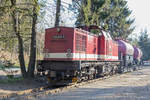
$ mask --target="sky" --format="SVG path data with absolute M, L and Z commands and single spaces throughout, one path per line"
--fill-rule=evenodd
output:
M 65 26 L 72 27 L 76 26 L 74 24 L 76 20 L 74 17 L 75 17 L 73 12 L 69 10 L 66 9 L 70 7 L 69 6 L 68 4 L 72 4 L 72 0 L 62 0 L 61 2 L 61 6 L 62 4 L 63 6 L 64 11 L 63 9 L 61 13 L 61 17 L 60 20 L 61 18 L 60 26 Z M 49 22 L 51 22 L 46 28 L 50 27 L 54 27 L 55 20 L 55 16 L 54 16 L 56 12 L 54 9 L 56 8 L 56 6 L 53 0 L 49 0 L 48 3 L 50 3 L 50 8 L 53 7 L 55 8 L 53 9 L 48 9 L 46 15 L 47 16 L 46 19 L 52 20 Z
M 131 11 L 132 9 L 132 15 L 130 16 L 135 18 L 135 22 L 134 24 L 136 27 L 135 31 L 132 33 L 137 34 L 139 34 L 142 28 L 144 31 L 145 27 L 148 31 L 148 32 L 150 36 L 150 0 L 126 0 L 128 1 L 128 5 L 130 9 Z

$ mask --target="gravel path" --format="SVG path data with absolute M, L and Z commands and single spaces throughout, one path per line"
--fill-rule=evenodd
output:
M 145 67 L 144 69 L 137 71 L 125 74 L 114 76 L 108 79 L 102 80 L 96 81 L 98 82 L 88 84 L 83 86 L 79 86 L 78 88 L 70 89 L 72 90 L 67 90 L 61 93 L 59 93 L 52 95 L 44 95 L 39 97 L 35 96 L 24 98 L 26 100 L 150 100 L 150 67 Z M 19 97 L 17 98 L 10 99 L 13 100 L 19 100 L 24 99 Z

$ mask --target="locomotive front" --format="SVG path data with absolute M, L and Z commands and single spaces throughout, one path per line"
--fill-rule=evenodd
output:
M 45 35 L 44 52 L 44 60 L 38 61 L 37 68 L 38 72 L 46 73 L 47 76 L 49 80 L 53 84 L 55 84 L 55 82 L 61 80 L 61 81 L 66 79 L 68 82 L 69 84 L 69 81 L 73 81 L 72 80 L 77 73 L 75 71 L 79 69 L 79 64 L 81 63 L 77 61 L 73 61 L 73 53 L 74 43 L 73 45 L 74 37 L 74 28 L 58 27 L 56 28 L 54 28 L 46 29 Z M 60 84 L 63 83 L 67 83 L 65 82 L 59 82 Z

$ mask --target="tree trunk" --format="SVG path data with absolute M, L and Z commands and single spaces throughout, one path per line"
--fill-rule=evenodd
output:
M 56 11 L 55 26 L 55 27 L 59 26 L 60 18 L 60 12 L 61 0 L 57 0 Z
M 34 15 L 33 13 L 32 27 L 31 41 L 30 49 L 31 47 L 30 52 L 30 56 L 28 68 L 28 76 L 29 78 L 33 78 L 34 76 L 35 65 L 36 59 L 36 25 L 37 17 L 37 13 L 35 12 L 36 8 L 35 7 L 33 11 Z
M 24 58 L 24 54 L 23 43 L 22 37 L 21 37 L 19 32 L 17 28 L 17 19 L 15 15 L 16 15 L 14 11 L 13 11 L 12 15 L 13 21 L 14 26 L 13 24 L 14 28 L 14 30 L 16 35 L 18 39 L 18 46 L 19 52 L 18 50 L 19 54 L 18 57 L 20 65 L 21 71 L 23 77 L 26 78 L 27 75 L 26 70 Z
M 18 42 L 19 54 L 18 59 L 19 57 L 20 66 L 22 75 L 25 79 L 27 77 L 26 68 L 25 66 L 24 55 L 23 42 L 22 38 L 19 36 L 18 37 Z
M 18 57 L 20 65 L 21 71 L 23 77 L 26 78 L 27 75 L 26 70 L 24 58 L 24 54 L 23 43 L 22 36 L 21 38 L 20 33 L 18 29 L 18 24 L 16 16 L 16 11 L 13 9 L 16 5 L 16 0 L 11 0 L 11 7 L 13 10 L 11 15 L 13 19 L 13 25 L 14 31 L 18 39 L 18 46 L 19 52 L 18 50 L 19 54 Z

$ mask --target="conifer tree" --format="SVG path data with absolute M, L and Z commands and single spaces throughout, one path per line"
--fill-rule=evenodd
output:
M 149 60 L 150 58 L 150 51 L 149 53 L 150 47 L 150 39 L 148 38 L 148 34 L 146 29 L 143 31 L 141 31 L 141 35 L 140 35 L 138 44 L 141 49 L 143 53 L 143 58 L 142 56 L 143 60 Z
M 111 32 L 109 33 L 114 37 L 120 37 L 127 38 L 129 34 L 131 34 L 134 29 L 135 28 L 131 26 L 134 21 L 134 19 L 129 19 L 130 14 L 131 16 L 132 11 L 130 10 L 129 9 L 127 5 L 127 1 L 123 0 L 82 0 L 80 4 L 81 4 L 80 8 L 78 10 L 79 12 L 76 23 L 77 26 L 83 25 L 87 25 L 87 26 L 91 25 L 95 25 L 99 26 L 104 27 L 105 31 Z

